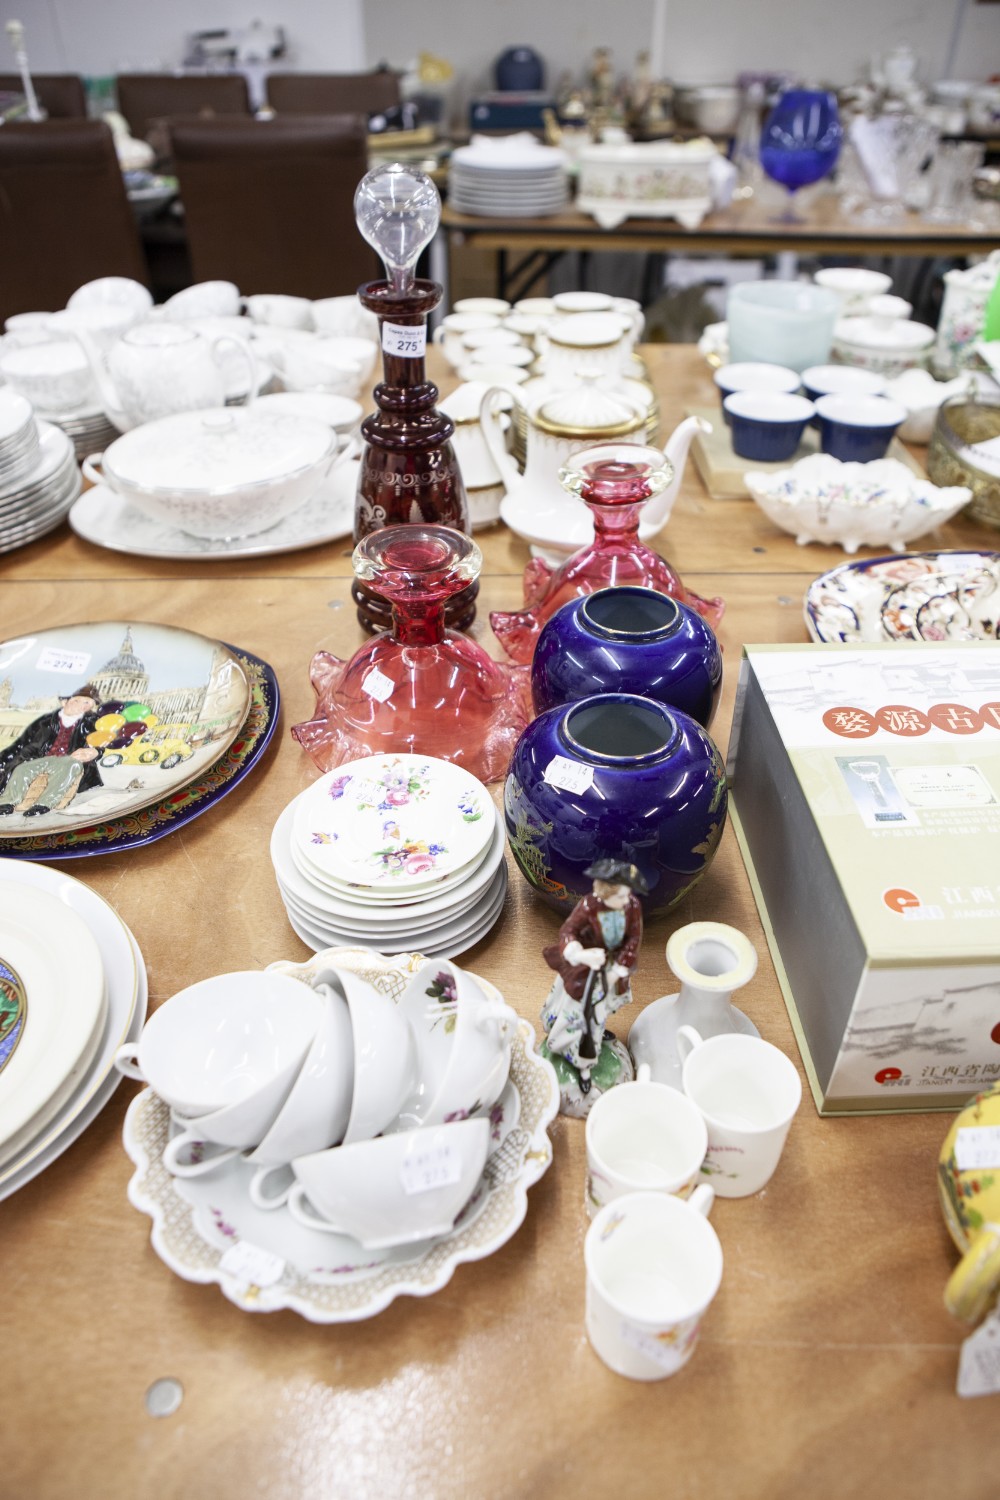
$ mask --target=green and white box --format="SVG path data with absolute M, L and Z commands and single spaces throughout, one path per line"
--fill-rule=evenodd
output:
M 1000 642 L 948 642 L 882 645 L 745 647 L 728 763 L 733 820 L 817 1106 L 823 1114 L 957 1108 L 980 1088 L 1000 1080 Z

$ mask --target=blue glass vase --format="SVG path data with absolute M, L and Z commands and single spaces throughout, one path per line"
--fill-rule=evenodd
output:
M 722 653 L 712 628 L 698 613 L 671 597 L 643 587 L 622 586 L 604 589 L 565 603 L 543 626 L 530 668 L 535 714 L 603 692 L 638 695 L 681 710 L 708 728 L 721 694 L 723 671 Z
M 819 181 L 834 169 L 839 155 L 843 133 L 839 118 L 836 98 L 826 91 L 791 89 L 781 95 L 762 128 L 760 144 L 760 163 L 768 177 L 784 186 L 790 194 L 789 206 L 779 222 L 804 223 L 791 207 L 794 193 L 802 187 Z
M 648 884 L 650 894 L 641 900 L 648 916 L 667 911 L 696 883 L 711 862 L 723 831 L 727 809 L 726 775 L 722 757 L 705 729 L 688 715 L 636 695 L 602 694 L 543 712 L 525 730 L 515 748 L 504 789 L 504 812 L 509 843 L 522 874 L 549 905 L 565 913 L 593 884 L 585 870 L 598 859 L 610 858 L 636 864 Z

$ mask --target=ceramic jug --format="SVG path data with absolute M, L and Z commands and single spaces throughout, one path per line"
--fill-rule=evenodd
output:
M 226 336 L 209 341 L 188 326 L 164 321 L 140 324 L 126 331 L 104 355 L 89 335 L 83 332 L 76 334 L 87 355 L 98 389 L 100 402 L 109 420 L 123 432 L 169 414 L 226 405 L 226 385 L 217 352 L 224 343 L 233 346 L 248 363 L 247 401 L 256 389 L 256 364 L 251 350 L 243 341 Z

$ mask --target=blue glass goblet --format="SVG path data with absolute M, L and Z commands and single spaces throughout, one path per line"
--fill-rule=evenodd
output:
M 787 210 L 778 222 L 801 223 L 806 222 L 793 212 L 793 195 L 800 188 L 820 180 L 832 171 L 838 159 L 843 134 L 835 97 L 826 91 L 788 90 L 779 99 L 766 121 L 761 133 L 760 162 L 766 174 L 787 189 L 790 195 Z

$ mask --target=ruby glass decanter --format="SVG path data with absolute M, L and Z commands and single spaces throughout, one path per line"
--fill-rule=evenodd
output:
M 384 377 L 373 393 L 378 410 L 366 418 L 361 429 L 365 442 L 356 497 L 354 532 L 355 543 L 381 527 L 399 523 L 439 523 L 469 532 L 468 504 L 460 471 L 450 440 L 455 424 L 434 406 L 439 392 L 425 377 L 426 319 L 442 298 L 442 287 L 431 281 L 414 279 L 414 266 L 438 228 L 442 208 L 436 185 L 425 174 L 396 163 L 374 169 L 361 180 L 354 199 L 356 221 L 361 234 L 383 259 L 388 279 L 363 285 L 358 292 L 360 303 L 379 318 Z M 369 630 L 386 629 L 391 621 L 387 603 L 373 594 L 359 576 L 351 587 L 361 623 Z M 448 600 L 448 624 L 463 628 L 473 622 L 478 585 L 475 581 Z
M 483 558 L 473 539 L 443 525 L 393 525 L 367 535 L 354 549 L 354 572 L 391 611 L 392 630 L 363 644 L 348 662 L 323 651 L 313 657 L 310 677 L 317 696 L 317 717 L 294 728 L 292 733 L 323 771 L 370 753 L 406 751 L 458 762 L 485 783 L 503 777 L 516 741 L 532 716 L 528 668 L 496 663 L 478 643 L 445 627 L 445 605 L 477 579 Z
M 524 573 L 525 608 L 520 611 L 490 613 L 491 626 L 514 662 L 530 663 L 541 627 L 561 606 L 572 599 L 607 587 L 627 585 L 646 587 L 671 596 L 692 607 L 716 629 L 726 607 L 721 597 L 706 601 L 685 587 L 674 569 L 663 558 L 639 541 L 638 528 L 643 505 L 672 481 L 673 467 L 660 450 L 629 443 L 605 443 L 577 452 L 559 472 L 560 483 L 570 493 L 582 499 L 592 510 L 595 540 L 575 553 L 555 571 L 542 559 L 532 559 Z

